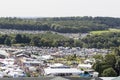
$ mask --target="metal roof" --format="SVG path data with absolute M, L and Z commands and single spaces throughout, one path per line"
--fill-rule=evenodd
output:
M 50 74 L 63 73 L 70 73 L 79 74 L 83 72 L 75 68 L 54 68 L 56 69 L 52 68 L 54 69 L 50 68 L 46 68 L 45 69 L 44 68 L 45 74 Z

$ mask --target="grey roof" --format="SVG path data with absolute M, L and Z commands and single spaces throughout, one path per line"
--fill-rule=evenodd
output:
M 120 80 L 120 76 L 117 77 L 111 80 Z
M 56 77 L 50 80 L 69 80 L 71 79 L 67 79 L 62 77 Z
M 59 79 L 64 80 L 103 80 L 99 78 L 90 78 L 76 77 L 25 77 L 23 78 L 0 78 L 0 80 L 61 80 Z
M 106 80 L 111 80 L 117 78 L 115 77 L 100 77 L 101 79 Z

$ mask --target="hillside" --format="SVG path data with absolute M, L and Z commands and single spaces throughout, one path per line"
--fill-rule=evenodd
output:
M 120 18 L 104 17 L 89 17 L 85 16 L 87 17 L 64 17 L 48 18 L 18 18 L 14 17 L 14 18 L 9 17 L 7 18 L 1 17 L 0 20 L 0 29 L 8 29 L 25 30 L 35 30 L 42 31 L 40 30 L 45 31 L 53 31 L 63 33 L 84 33 L 92 31 L 101 30 L 106 30 L 110 28 L 120 28 Z

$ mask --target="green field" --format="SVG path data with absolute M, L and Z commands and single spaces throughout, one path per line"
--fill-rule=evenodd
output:
M 111 28 L 107 30 L 95 31 L 91 31 L 90 34 L 97 35 L 103 34 L 103 33 L 116 32 L 120 32 L 120 29 L 113 29 Z

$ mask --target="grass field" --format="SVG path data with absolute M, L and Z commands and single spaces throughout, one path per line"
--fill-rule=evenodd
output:
M 107 30 L 95 31 L 91 31 L 90 34 L 97 35 L 104 34 L 102 33 L 114 32 L 120 32 L 120 29 L 113 29 L 111 28 Z

